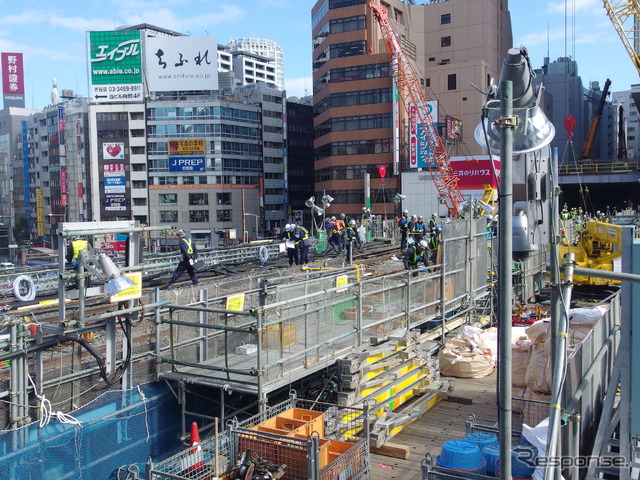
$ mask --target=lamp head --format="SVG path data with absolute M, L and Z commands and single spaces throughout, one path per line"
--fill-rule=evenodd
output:
M 105 297 L 110 297 L 127 289 L 135 285 L 135 282 L 122 274 L 113 262 L 110 257 L 103 253 L 101 253 L 98 257 L 99 264 L 104 274 L 108 280 L 105 289 Z
M 513 154 L 526 153 L 543 148 L 551 142 L 555 135 L 555 128 L 540 108 L 540 103 L 543 90 L 543 86 L 534 89 L 532 83 L 532 71 L 527 51 L 524 47 L 519 48 L 511 48 L 508 52 L 503 64 L 500 78 L 500 82 L 511 81 L 513 86 L 513 114 L 518 117 L 517 124 L 513 136 Z M 488 114 L 476 128 L 474 134 L 477 143 L 491 152 L 500 153 L 502 128 L 495 125 L 501 114 L 499 108 L 496 108 L 496 102 L 489 101 L 486 105 Z

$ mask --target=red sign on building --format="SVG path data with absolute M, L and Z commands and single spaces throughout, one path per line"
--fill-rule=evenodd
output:
M 4 107 L 13 106 L 25 108 L 24 91 L 23 58 L 22 53 L 6 53 L 4 52 L 0 54 L 0 61 L 2 72 L 3 93 Z

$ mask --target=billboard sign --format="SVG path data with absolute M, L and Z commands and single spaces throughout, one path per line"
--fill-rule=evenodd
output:
M 125 158 L 124 151 L 124 143 L 120 142 L 106 142 L 102 144 L 103 156 L 103 160 L 121 160 Z
M 145 38 L 145 68 L 147 85 L 150 92 L 216 90 L 218 89 L 217 55 L 217 40 L 215 36 L 158 36 Z
M 105 211 L 126 211 L 127 207 L 126 208 L 127 202 L 125 194 L 105 194 Z
M 4 109 L 11 106 L 25 108 L 24 87 L 23 62 L 23 53 L 7 53 L 3 52 L 0 56 L 0 61 L 2 72 L 3 95 Z
M 103 177 L 125 177 L 125 168 L 124 164 L 120 163 L 114 164 L 107 164 L 103 165 Z
M 169 156 L 169 172 L 201 172 L 205 171 L 205 156 Z
M 91 98 L 99 102 L 133 102 L 142 100 L 142 60 L 140 30 L 123 30 L 121 31 L 109 31 L 89 32 L 90 75 L 91 85 Z
M 458 179 L 458 187 L 462 190 L 484 190 L 485 185 L 497 188 L 496 178 L 499 179 L 500 171 L 500 161 L 498 157 L 493 156 L 493 162 L 494 168 L 491 167 L 491 161 L 488 155 L 482 155 L 474 157 L 451 157 L 450 162 L 453 173 Z
M 446 116 L 446 129 L 445 138 L 448 140 L 461 141 L 463 137 L 462 136 L 462 121 L 450 116 Z
M 418 123 L 418 106 L 412 103 L 409 107 L 409 136 L 410 158 L 410 168 L 431 168 L 436 166 L 433 162 L 429 163 L 429 158 L 431 155 L 431 150 L 424 126 Z M 438 105 L 437 101 L 427 101 L 427 107 L 428 111 L 432 118 L 434 126 L 434 130 L 437 135 L 438 128 Z
M 104 177 L 104 191 L 106 194 L 121 193 L 126 193 L 126 179 L 123 175 L 122 177 Z
M 204 139 L 180 139 L 176 140 L 168 140 L 168 151 L 169 155 L 204 155 L 206 152 L 206 145 Z

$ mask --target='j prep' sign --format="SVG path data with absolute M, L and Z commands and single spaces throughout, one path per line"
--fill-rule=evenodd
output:
M 201 172 L 205 171 L 205 157 L 199 156 L 170 156 L 169 159 L 169 172 Z

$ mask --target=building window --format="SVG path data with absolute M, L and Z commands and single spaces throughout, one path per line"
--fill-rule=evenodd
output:
M 147 199 L 145 198 L 133 198 L 133 205 L 136 206 L 146 206 L 147 204 Z
M 159 197 L 159 204 L 162 205 L 177 205 L 177 194 L 173 193 L 168 193 L 170 194 L 160 194 Z
M 444 36 L 446 37 L 441 37 L 441 47 L 447 47 L 451 46 L 451 36 Z
M 426 78 L 425 81 L 425 87 L 428 88 L 430 87 L 430 78 Z
M 208 205 L 209 203 L 208 198 L 208 194 L 206 193 L 190 193 L 189 196 L 189 205 Z
M 447 86 L 448 90 L 456 90 L 457 86 L 457 81 L 456 74 L 449 74 L 447 77 Z
M 195 223 L 204 223 L 209 222 L 209 211 L 207 210 L 190 210 L 189 213 L 189 221 Z
M 232 221 L 232 211 L 230 210 L 217 210 L 216 215 L 217 213 L 217 221 L 220 222 L 228 222 Z
M 174 223 L 178 222 L 178 211 L 160 211 L 160 222 L 163 223 Z
M 216 195 L 216 199 L 217 205 L 230 205 L 232 204 L 231 197 L 231 193 L 217 193 Z
M 441 17 L 441 24 L 443 25 L 452 23 L 451 22 L 451 14 L 442 14 Z
M 146 181 L 142 180 L 136 180 L 132 181 L 132 187 L 135 189 L 141 189 L 146 188 Z

